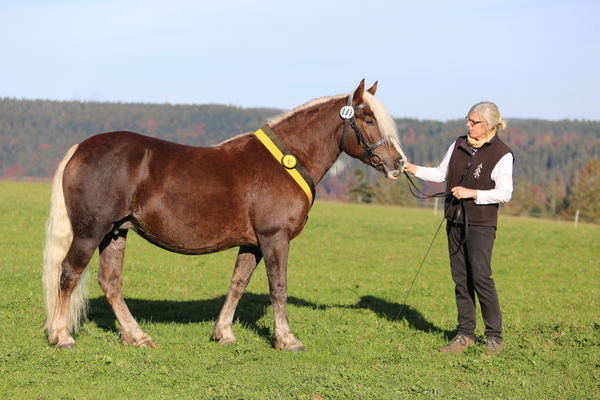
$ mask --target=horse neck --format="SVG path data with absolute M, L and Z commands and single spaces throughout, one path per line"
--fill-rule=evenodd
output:
M 343 127 L 343 122 L 339 115 L 339 110 L 345 103 L 345 98 L 332 98 L 332 100 L 303 109 L 296 112 L 271 127 L 291 151 L 299 160 L 310 175 L 316 185 L 328 171 L 341 153 L 339 146 L 339 140 Z

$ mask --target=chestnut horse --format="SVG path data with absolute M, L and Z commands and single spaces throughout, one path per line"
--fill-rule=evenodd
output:
M 113 132 L 96 135 L 71 148 L 60 163 L 53 180 L 49 218 L 46 227 L 43 280 L 47 312 L 45 328 L 50 343 L 62 348 L 74 347 L 73 331 L 77 333 L 81 319 L 85 318 L 87 304 L 82 276 L 95 250 L 99 249 L 99 282 L 119 322 L 121 340 L 124 344 L 155 347 L 155 343 L 140 327 L 130 312 L 122 296 L 122 268 L 127 230 L 132 229 L 150 242 L 173 252 L 188 254 L 202 254 L 240 247 L 226 300 L 215 324 L 212 338 L 222 344 L 235 342 L 232 326 L 235 309 L 259 261 L 264 258 L 274 313 L 273 345 L 276 349 L 301 350 L 304 346 L 293 334 L 287 319 L 287 262 L 290 241 L 302 231 L 314 196 L 314 184 L 318 183 L 343 151 L 371 165 L 393 180 L 399 176 L 404 156 L 400 147 L 395 124 L 381 103 L 375 97 L 376 83 L 366 91 L 363 80 L 352 94 L 317 99 L 277 117 L 255 133 L 242 134 L 213 147 L 195 147 L 177 144 L 129 132 Z

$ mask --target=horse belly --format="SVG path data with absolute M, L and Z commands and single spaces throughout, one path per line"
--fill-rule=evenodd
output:
M 133 213 L 135 229 L 143 236 L 155 244 L 172 251 L 188 254 L 201 254 L 214 252 L 242 245 L 257 245 L 257 240 L 247 215 L 245 208 L 230 190 L 215 190 L 214 188 L 200 187 L 193 190 L 184 190 L 190 186 L 188 185 L 171 190 L 167 190 L 161 195 L 156 195 L 150 198 Z

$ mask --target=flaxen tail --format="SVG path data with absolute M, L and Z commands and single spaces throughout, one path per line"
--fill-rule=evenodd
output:
M 65 258 L 73 240 L 73 232 L 71 222 L 67 213 L 63 188 L 63 174 L 67 163 L 71 158 L 78 146 L 74 145 L 68 151 L 60 163 L 55 173 L 52 184 L 49 217 L 46 224 L 46 239 L 43 257 L 43 274 L 42 278 L 45 298 L 47 317 L 44 327 L 47 332 L 50 328 L 59 309 L 60 279 L 62 268 L 62 263 Z M 77 332 L 81 319 L 85 317 L 87 309 L 87 302 L 85 278 L 86 274 L 84 273 L 71 297 L 69 319 L 68 326 L 72 332 Z

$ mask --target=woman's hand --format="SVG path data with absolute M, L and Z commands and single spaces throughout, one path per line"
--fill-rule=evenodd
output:
M 469 189 L 461 186 L 456 186 L 451 189 L 451 191 L 454 197 L 458 199 L 466 199 L 471 198 L 476 199 L 477 197 L 477 190 L 473 189 Z
M 405 162 L 404 165 L 404 170 L 409 172 L 414 175 L 416 174 L 416 171 L 418 167 L 417 165 L 409 163 L 410 162 Z

